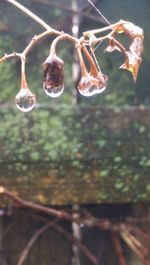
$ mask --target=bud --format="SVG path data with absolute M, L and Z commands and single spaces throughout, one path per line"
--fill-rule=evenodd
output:
M 63 60 L 59 58 L 56 54 L 52 54 L 54 55 L 49 55 L 43 64 L 44 70 L 44 79 L 43 88 L 46 94 L 49 96 L 54 98 L 60 96 L 62 93 L 64 89 L 64 77 L 63 68 L 64 64 Z
M 87 75 L 84 75 L 82 76 L 78 86 L 78 90 L 81 95 L 88 97 L 92 96 L 96 94 L 102 93 L 105 89 L 107 85 L 107 83 L 108 77 L 103 74 L 102 72 L 98 72 L 97 76 L 94 76 L 90 74 L 92 73 L 87 73 Z

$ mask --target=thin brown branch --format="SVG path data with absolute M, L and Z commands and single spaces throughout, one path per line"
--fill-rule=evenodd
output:
M 150 245 L 150 238 L 149 234 L 144 231 L 141 229 L 137 227 L 134 227 L 133 232 L 137 233 L 135 234 L 143 238 L 144 240 L 145 241 L 149 243 Z
M 85 75 L 82 74 L 81 82 L 79 82 L 78 89 L 80 93 L 84 96 L 91 96 L 104 91 L 106 87 L 108 77 L 101 73 L 99 65 L 93 50 L 93 59 L 88 50 L 85 46 L 86 44 L 92 51 L 92 49 L 96 43 L 100 43 L 105 40 L 109 39 L 109 45 L 106 49 L 107 52 L 111 52 L 117 50 L 125 55 L 125 61 L 120 67 L 120 69 L 126 69 L 132 74 L 134 81 L 136 80 L 139 68 L 142 61 L 141 55 L 143 51 L 143 41 L 144 35 L 143 30 L 132 23 L 127 21 L 121 20 L 118 22 L 111 25 L 103 15 L 102 16 L 109 25 L 99 29 L 91 30 L 84 32 L 83 33 L 81 38 L 74 38 L 72 35 L 56 30 L 50 26 L 43 20 L 36 15 L 23 5 L 16 0 L 4 0 L 11 4 L 23 12 L 34 20 L 47 30 L 39 35 L 33 37 L 22 53 L 17 53 L 5 54 L 0 60 L 2 62 L 8 59 L 16 56 L 21 58 L 25 63 L 26 56 L 33 46 L 40 40 L 51 34 L 59 35 L 52 43 L 51 51 L 55 50 L 57 42 L 62 39 L 66 39 L 75 44 L 74 46 L 76 47 L 78 52 L 81 69 L 81 73 L 86 72 L 84 61 L 82 57 L 81 48 L 86 56 L 91 67 L 90 72 Z M 118 41 L 116 40 L 114 36 L 117 33 L 124 33 L 129 36 L 133 40 L 128 50 Z M 96 38 L 94 34 L 102 33 L 102 32 L 110 31 L 109 34 Z M 59 96 L 63 91 L 62 89 L 61 93 L 55 93 L 55 97 Z M 27 112 L 33 109 L 34 104 L 32 107 L 25 110 Z M 49 94 L 45 91 L 49 96 L 52 96 L 50 92 Z M 25 109 L 18 108 L 22 111 Z M 90 0 L 89 3 L 93 4 Z M 92 88 L 96 85 L 96 88 Z
M 141 242 L 133 235 L 132 235 L 130 231 L 126 230 L 125 230 L 121 232 L 121 235 L 124 240 L 126 243 L 134 253 L 138 256 L 141 261 L 142 261 L 143 265 L 150 265 L 150 261 L 147 260 L 148 250 L 147 248 L 143 246 Z
M 0 59 L 0 63 L 5 61 L 10 58 L 15 57 L 21 58 L 22 54 L 21 56 L 21 53 L 16 53 L 14 52 L 10 54 L 6 54 L 1 58 Z
M 124 254 L 121 244 L 119 236 L 119 234 L 114 232 L 112 234 L 112 238 L 116 252 L 119 263 L 119 265 L 127 265 L 124 255 Z
M 62 33 L 58 31 L 48 30 L 46 31 L 45 31 L 42 33 L 33 37 L 29 44 L 27 46 L 22 53 L 25 57 L 27 54 L 36 43 L 40 40 L 46 37 L 47 36 L 48 36 L 54 33 L 58 35 L 61 35 Z
M 38 23 L 44 28 L 47 30 L 53 30 L 51 27 L 40 18 L 37 16 L 32 12 L 21 4 L 19 3 L 15 0 L 5 0 L 8 2 L 13 5 L 19 9 L 24 13 L 30 17 Z
M 98 261 L 94 254 L 85 246 L 76 238 L 63 228 L 59 225 L 55 223 L 53 224 L 53 228 L 65 236 L 68 240 L 69 241 L 76 245 L 76 246 L 90 261 L 95 265 L 101 265 L 98 262 Z M 45 223 L 49 222 L 48 221 L 48 219 L 40 215 L 40 216 L 36 214 L 37 215 L 33 214 L 30 214 L 32 218 L 37 219 L 35 220 L 39 220 Z
M 96 257 L 90 250 L 77 239 L 73 236 L 60 226 L 56 224 L 53 225 L 54 229 L 55 229 L 65 236 L 68 240 L 69 241 L 73 242 L 78 248 L 92 263 L 92 264 L 96 265 L 100 265 L 97 258 Z
M 93 34 L 96 34 L 104 32 L 105 31 L 112 30 L 116 29 L 114 28 L 121 25 L 126 21 L 121 20 L 118 22 L 105 27 L 98 29 L 91 30 L 84 32 L 83 31 L 83 36 L 86 36 L 84 37 L 89 36 Z
M 30 240 L 22 252 L 19 259 L 17 263 L 17 265 L 23 265 L 23 264 L 29 253 L 29 252 L 36 241 L 40 235 L 42 235 L 49 227 L 54 225 L 54 222 L 55 224 L 57 220 L 53 221 L 45 225 L 37 231 L 36 232 Z
M 14 195 L 14 194 L 3 187 L 0 187 L 0 194 L 10 199 L 15 203 L 18 205 L 28 209 L 33 209 L 31 210 L 37 211 L 43 213 L 45 213 L 51 216 L 53 216 L 59 219 L 71 220 L 72 221 L 73 217 L 72 219 L 71 215 L 64 211 L 57 210 L 47 207 L 34 203 L 24 200 L 19 197 Z M 77 222 L 79 221 L 77 220 L 73 220 Z
M 76 246 L 90 261 L 95 265 L 100 265 L 97 260 L 97 259 L 93 253 L 91 253 L 91 251 L 85 246 L 76 238 L 63 228 L 59 225 L 55 223 L 53 224 L 53 228 L 65 236 L 68 240 L 69 241 L 76 245 Z M 40 215 L 40 216 L 36 214 L 30 214 L 32 218 L 33 218 L 37 220 L 39 220 L 45 223 L 49 222 L 48 221 L 48 219 Z
M 50 53 L 51 55 L 56 53 L 56 47 L 58 43 L 62 40 L 68 40 L 74 44 L 75 45 L 80 45 L 80 42 L 82 42 L 82 39 L 80 40 L 75 37 L 72 36 L 66 33 L 64 33 L 62 32 L 60 36 L 56 37 L 51 44 L 50 51 Z

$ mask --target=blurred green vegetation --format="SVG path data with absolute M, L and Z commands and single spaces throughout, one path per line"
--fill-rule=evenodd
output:
M 0 113 L 1 126 L 0 127 L 0 180 L 1 184 L 15 190 L 17 193 L 25 198 L 48 204 L 68 204 L 72 203 L 125 202 L 150 201 L 149 171 L 150 167 L 149 145 L 150 141 L 150 113 L 149 108 L 130 108 L 104 109 L 97 107 L 85 107 L 79 108 L 61 104 L 60 106 L 53 105 L 49 108 L 40 108 L 25 115 L 16 109 L 11 107 L 1 108 Z
M 106 16 L 112 23 L 122 19 L 130 21 L 143 28 L 145 32 L 145 36 L 143 62 L 140 68 L 138 79 L 135 85 L 131 76 L 127 71 L 119 70 L 119 66 L 123 63 L 124 58 L 119 53 L 109 54 L 104 54 L 103 52 L 105 45 L 100 46 L 96 51 L 97 57 L 103 72 L 109 76 L 108 88 L 102 95 L 98 95 L 88 99 L 80 96 L 80 104 L 101 105 L 109 106 L 136 105 L 140 104 L 147 105 L 150 103 L 150 95 L 149 84 L 150 80 L 149 69 L 149 65 L 150 55 L 148 46 L 150 37 L 149 26 L 150 6 L 150 2 L 146 0 L 126 1 L 118 0 L 97 1 L 97 6 Z M 39 25 L 16 8 L 2 0 L 1 4 L 0 13 L 0 55 L 14 51 L 21 52 L 35 34 L 44 31 Z M 42 80 L 43 76 L 42 63 L 48 55 L 50 44 L 53 38 L 49 37 L 35 47 L 29 54 L 27 60 L 27 77 L 30 89 L 38 96 L 38 103 L 44 105 L 49 105 L 52 100 L 45 96 L 42 87 Z M 29 0 L 31 1 L 24 0 L 20 1 L 56 29 L 62 30 L 71 33 L 71 13 L 57 8 L 51 7 L 41 1 Z M 19 63 L 16 59 L 12 59 L 0 65 L 0 90 L 1 88 L 0 102 L 13 103 L 15 95 L 19 89 L 20 83 L 20 70 Z M 57 103 L 66 103 L 71 105 L 75 96 L 75 86 L 72 79 L 71 67 L 72 61 L 72 46 L 66 42 L 62 42 L 59 46 L 59 53 L 65 62 L 65 84 L 66 88 L 64 94 L 58 99 L 54 101 Z M 80 34 L 86 30 L 100 27 L 101 23 L 85 17 L 81 17 L 80 30 Z M 58 3 L 70 5 L 70 1 L 56 1 Z M 94 15 L 95 11 L 91 8 L 89 13 Z M 85 4 L 83 0 L 81 5 Z

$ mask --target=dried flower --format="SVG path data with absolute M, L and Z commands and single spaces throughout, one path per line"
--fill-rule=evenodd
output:
M 112 52 L 116 50 L 120 52 L 121 52 L 121 48 L 117 45 L 115 39 L 114 38 L 110 38 L 109 41 L 109 43 L 104 52 Z
M 105 90 L 107 83 L 108 77 L 103 74 L 100 70 L 98 71 L 94 61 L 93 60 L 91 56 L 85 46 L 82 47 L 83 50 L 90 65 L 90 72 L 88 72 L 84 62 L 80 46 L 77 46 L 77 50 L 78 52 L 81 69 L 81 79 L 77 87 L 80 94 L 87 97 L 93 96 L 93 95 L 101 93 Z
M 137 77 L 138 73 L 139 67 L 142 61 L 141 55 L 143 51 L 143 39 L 142 41 L 141 37 L 135 37 L 133 40 L 133 41 L 130 46 L 129 51 L 126 52 L 126 58 L 124 63 L 120 67 L 120 68 L 125 69 L 131 72 L 133 76 L 134 81 L 136 82 Z
M 128 36 L 132 38 L 132 39 L 138 36 L 142 38 L 143 38 L 144 32 L 143 34 L 143 29 L 133 24 L 134 23 L 123 21 L 125 22 L 123 22 L 118 26 L 116 28 L 116 32 L 119 33 L 124 33 L 128 35 L 130 35 Z
M 51 55 L 49 55 L 43 64 L 44 70 L 44 79 L 43 88 L 46 94 L 51 97 L 57 97 L 61 95 L 64 89 L 64 76 L 63 69 L 64 63 L 62 59 L 60 58 L 55 54 Z
M 92 96 L 96 94 L 102 93 L 105 89 L 107 85 L 107 80 L 108 80 L 107 76 L 105 76 L 102 72 L 98 72 L 97 76 L 92 76 L 91 73 L 87 73 L 87 74 L 82 76 L 80 81 L 78 85 L 78 90 L 81 95 L 88 97 Z

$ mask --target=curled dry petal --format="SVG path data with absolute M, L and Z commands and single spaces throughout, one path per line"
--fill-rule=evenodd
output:
M 64 89 L 64 75 L 63 68 L 64 64 L 63 60 L 59 58 L 55 53 L 54 55 L 47 56 L 47 58 L 43 64 L 44 70 L 44 79 L 43 88 L 46 94 L 52 97 L 57 97 L 61 95 Z
M 144 34 L 143 29 L 137 26 L 130 22 L 122 21 L 121 20 L 121 24 L 115 28 L 117 33 L 124 33 L 128 35 L 132 40 L 132 42 L 129 48 L 129 49 L 130 50 L 125 52 L 126 56 L 125 62 L 124 63 L 120 68 L 126 69 L 132 73 L 134 81 L 136 81 L 138 73 L 139 67 L 142 61 L 141 55 L 143 51 L 143 44 Z
M 131 72 L 133 76 L 134 81 L 136 82 L 137 77 L 138 73 L 139 67 L 142 61 L 141 55 L 143 51 L 143 42 L 141 38 L 142 37 L 135 37 L 133 40 L 133 41 L 130 46 L 129 51 L 126 52 L 126 58 L 124 64 L 119 68 L 125 69 Z
M 96 94 L 102 93 L 105 89 L 107 85 L 107 83 L 108 77 L 103 74 L 102 72 L 98 72 L 97 76 L 92 76 L 91 73 L 87 73 L 87 75 L 82 76 L 78 86 L 78 90 L 81 95 L 88 97 L 92 96 Z
M 115 44 L 117 43 L 115 41 L 112 37 L 109 41 L 109 43 L 104 52 L 112 52 L 116 50 L 119 50 L 117 51 L 121 52 L 121 50 L 119 46 Z
M 125 22 L 127 21 L 123 22 L 119 25 L 115 27 L 117 33 L 124 33 L 128 35 L 130 35 L 128 36 L 132 38 L 132 39 L 138 36 L 142 38 L 144 37 L 144 34 L 143 29 L 130 22 Z

